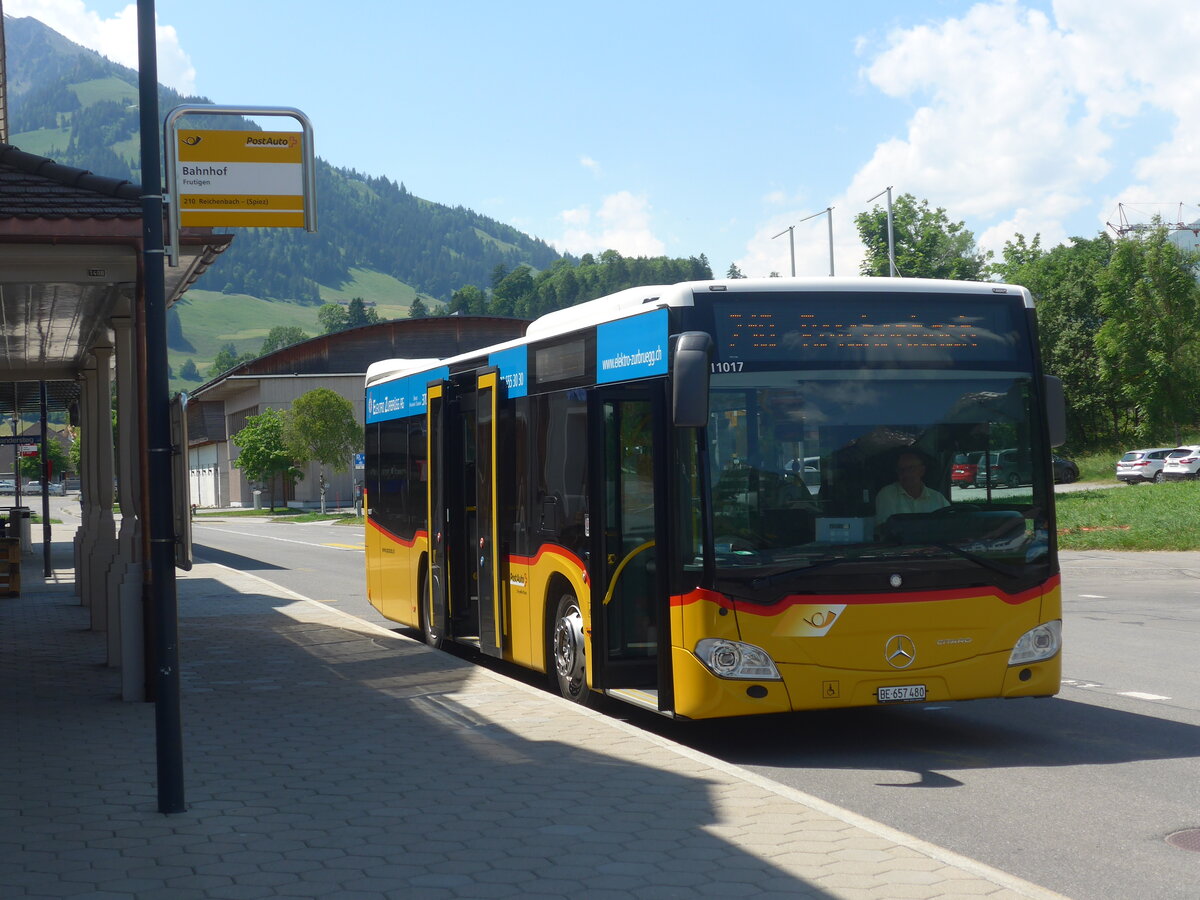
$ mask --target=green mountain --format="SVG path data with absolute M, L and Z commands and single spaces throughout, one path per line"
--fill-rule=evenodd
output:
M 204 285 L 226 293 L 239 293 L 267 299 L 317 304 L 354 281 L 354 269 L 375 271 L 430 298 L 444 300 L 465 283 L 488 285 L 496 266 L 546 268 L 561 256 L 545 242 L 461 206 L 453 208 L 418 198 L 393 181 L 334 166 L 318 158 L 316 171 L 319 232 L 313 235 L 294 229 L 239 229 L 237 239 L 204 278 Z M 5 17 L 10 141 L 21 149 L 108 176 L 140 181 L 137 73 L 73 43 L 35 19 Z M 212 102 L 203 97 L 186 97 L 160 85 L 159 100 L 161 113 L 183 103 L 195 105 Z M 395 297 L 365 297 L 368 301 L 387 302 L 413 292 L 401 289 Z M 257 126 L 243 120 L 235 127 L 257 130 Z
M 316 337 L 329 322 L 318 317 L 322 305 L 361 299 L 378 320 L 406 317 L 417 300 L 416 314 L 488 314 L 530 317 L 637 285 L 713 278 L 707 259 L 625 258 L 613 250 L 576 259 L 560 254 L 544 242 L 462 206 L 450 207 L 414 196 L 402 184 L 316 160 L 318 232 L 312 235 L 296 229 L 237 229 L 235 242 L 167 315 L 172 390 L 186 390 L 215 375 L 214 362 L 258 355 L 268 334 L 277 326 Z M 139 99 L 137 73 L 72 42 L 35 19 L 5 17 L 10 142 L 23 150 L 111 177 L 140 182 Z M 186 97 L 159 85 L 160 113 L 181 105 L 209 104 L 204 97 Z M 257 131 L 255 124 L 233 117 L 208 117 L 183 124 Z

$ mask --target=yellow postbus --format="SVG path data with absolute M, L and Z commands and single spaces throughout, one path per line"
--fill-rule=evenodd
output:
M 910 279 L 771 279 L 698 282 L 630 289 L 541 317 L 522 338 L 445 360 L 386 360 L 371 365 L 366 380 L 367 585 L 370 602 L 386 617 L 418 629 L 434 647 L 450 640 L 546 674 L 564 696 L 584 704 L 602 693 L 676 718 L 704 718 L 881 704 L 1054 695 L 1060 684 L 1061 609 L 1050 449 L 1063 440 L 1062 384 L 1041 374 L 1032 296 L 1017 286 Z M 1017 486 L 983 475 L 966 485 L 950 478 L 956 458 L 1005 451 L 1027 475 Z

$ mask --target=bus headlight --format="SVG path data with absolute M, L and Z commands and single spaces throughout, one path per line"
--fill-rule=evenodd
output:
M 766 652 L 755 646 L 741 642 L 723 639 L 702 639 L 696 644 L 695 655 L 716 676 L 729 679 L 764 680 L 782 680 L 774 662 Z
M 1035 627 L 1020 637 L 1013 649 L 1008 663 L 1010 666 L 1040 661 L 1051 658 L 1061 650 L 1061 620 L 1054 620 Z

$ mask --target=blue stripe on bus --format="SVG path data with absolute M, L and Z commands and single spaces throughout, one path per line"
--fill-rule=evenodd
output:
M 427 408 L 426 395 L 426 387 L 429 381 L 449 379 L 449 367 L 444 366 L 369 387 L 366 392 L 366 422 L 369 423 L 421 414 L 425 413 Z

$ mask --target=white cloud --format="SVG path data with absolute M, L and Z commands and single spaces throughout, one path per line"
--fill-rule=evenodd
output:
M 566 227 L 565 234 L 551 243 L 572 254 L 595 253 L 613 248 L 624 256 L 658 256 L 665 252 L 665 244 L 654 235 L 651 226 L 650 206 L 647 197 L 626 191 L 622 191 L 604 198 L 599 209 L 594 215 L 587 205 L 561 212 L 560 217 Z
M 1147 199 L 1168 203 L 1194 199 L 1193 188 L 1200 178 L 1200 121 L 1195 114 L 1194 81 L 1186 72 L 1186 60 L 1192 59 L 1200 39 L 1200 10 L 1189 4 L 1178 5 L 1157 0 L 1146 0 L 1137 4 L 1114 4 L 1098 9 L 1079 0 L 1058 0 L 1054 8 L 1061 26 L 1072 31 L 1080 82 L 1087 86 L 1089 105 L 1115 119 L 1146 107 L 1165 113 L 1174 120 L 1172 130 L 1150 142 L 1154 145 L 1135 162 L 1116 200 L 1135 201 Z M 1096 70 L 1106 73 L 1103 82 L 1097 82 Z
M 1089 104 L 1078 73 L 1089 71 L 1080 55 L 1085 49 L 1078 39 L 1055 26 L 1045 15 L 1009 1 L 974 5 L 963 17 L 890 33 L 885 49 L 866 68 L 864 76 L 883 93 L 898 99 L 921 102 L 909 120 L 907 134 L 881 143 L 847 188 L 847 201 L 862 209 L 866 199 L 886 183 L 946 208 L 952 219 L 978 223 L 1019 220 L 1025 228 L 1061 237 L 1063 220 L 1088 204 L 1088 189 L 1110 172 L 1106 152 L 1113 142 L 1102 126 L 1107 112 L 1130 106 L 1127 98 L 1117 103 L 1115 86 L 1093 83 L 1110 101 Z
M 1200 43 L 1200 8 L 1157 0 L 1129 4 L 1120 0 L 1055 0 L 1050 16 L 1011 0 L 977 3 L 959 17 L 891 31 L 879 48 L 862 39 L 857 48 L 868 60 L 861 77 L 880 93 L 913 107 L 904 133 L 881 140 L 834 204 L 835 259 L 837 274 L 855 274 L 861 251 L 852 217 L 869 206 L 866 200 L 888 184 L 946 209 L 952 220 L 965 220 L 982 248 L 998 252 L 1015 233 L 1041 233 L 1045 247 L 1087 230 L 1076 223 L 1090 218 L 1099 228 L 1119 200 L 1185 200 L 1200 177 L 1200 118 L 1194 114 L 1194 82 L 1180 66 Z M 746 274 L 788 271 L 787 238 L 771 238 L 796 218 L 778 213 L 779 191 L 763 199 L 764 224 L 747 245 L 747 255 L 738 263 Z M 798 274 L 828 273 L 828 233 L 796 230 Z M 1150 111 L 1170 121 L 1169 131 L 1144 133 L 1135 117 Z M 1117 197 L 1096 197 L 1114 184 L 1120 184 Z
M 33 17 L 76 43 L 94 50 L 116 62 L 134 69 L 138 69 L 137 8 L 132 2 L 109 18 L 103 18 L 80 0 L 6 0 L 3 13 L 12 17 Z M 158 80 L 186 95 L 196 93 L 196 72 L 180 43 L 175 27 L 158 24 L 156 30 Z
M 580 157 L 579 164 L 593 173 L 598 176 L 601 172 L 601 168 L 599 163 L 594 159 L 589 156 L 585 155 Z

